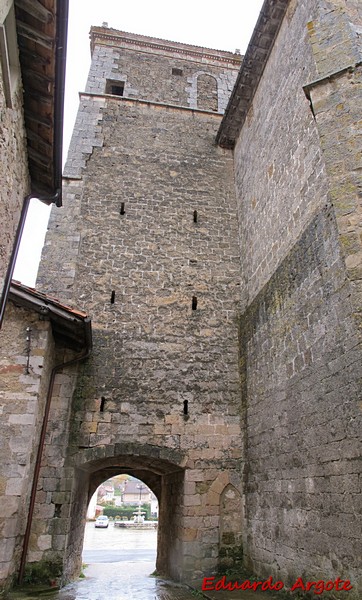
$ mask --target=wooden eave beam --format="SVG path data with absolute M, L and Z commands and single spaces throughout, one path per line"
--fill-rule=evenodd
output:
M 48 24 L 54 21 L 54 17 L 53 13 L 37 0 L 17 0 L 17 7 L 43 23 Z
M 17 24 L 18 34 L 31 41 L 42 46 L 49 50 L 53 50 L 54 42 L 53 38 L 37 29 L 34 28 L 27 24 L 23 22 L 18 21 Z

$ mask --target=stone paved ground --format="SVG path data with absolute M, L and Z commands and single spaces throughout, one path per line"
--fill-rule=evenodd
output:
M 149 574 L 155 566 L 152 562 L 99 563 L 90 565 L 85 570 L 86 577 L 75 582 L 58 591 L 51 592 L 47 590 L 24 590 L 11 593 L 8 600 L 148 600 L 194 600 L 198 598 L 207 598 L 211 600 L 272 600 L 273 596 L 265 592 L 243 591 L 209 591 L 204 594 L 200 592 L 202 582 L 196 582 L 194 590 L 174 583 L 150 576 Z

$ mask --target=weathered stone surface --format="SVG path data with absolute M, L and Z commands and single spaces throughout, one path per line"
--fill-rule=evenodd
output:
M 68 464 L 76 464 L 88 475 L 80 487 L 75 471 L 65 573 L 75 572 L 74 555 L 80 556 L 87 493 L 99 481 L 105 467 L 121 466 L 137 476 L 146 468 L 144 481 L 158 491 L 162 506 L 157 567 L 177 578 L 185 578 L 213 563 L 216 567 L 219 541 L 209 515 L 218 516 L 221 490 L 196 489 L 194 484 L 184 489 L 184 465 L 202 472 L 202 479 L 213 481 L 220 470 L 234 471 L 238 480 L 238 452 L 241 446 L 240 429 L 237 319 L 240 282 L 232 154 L 213 144 L 220 119 L 215 101 L 231 89 L 230 64 L 234 69 L 240 60 L 220 51 L 201 68 L 196 56 L 185 51 L 175 61 L 165 48 L 139 52 L 132 45 L 119 52 L 110 33 L 108 44 L 95 44 L 87 92 L 81 99 L 80 110 L 70 150 L 70 162 L 66 166 L 65 212 L 53 215 L 46 242 L 38 285 L 86 309 L 92 315 L 94 348 L 91 360 L 82 367 L 72 405 Z M 108 78 L 125 82 L 123 98 L 105 94 Z M 43 464 L 55 464 L 57 451 L 49 442 Z M 197 537 L 187 520 L 199 516 Z M 52 487 L 57 496 L 62 486 L 54 481 Z M 192 573 L 186 574 L 189 556 L 193 563 Z M 90 140 L 88 156 L 81 138 Z M 93 118 L 82 124 L 84 111 Z M 58 420 L 57 433 L 60 441 L 62 420 Z M 174 66 L 182 70 L 182 76 L 172 73 Z M 59 247 L 64 255 L 62 265 L 58 259 Z M 79 448 L 90 448 L 87 458 Z M 42 483 L 43 489 L 51 489 L 46 479 Z M 55 405 L 62 412 L 61 402 Z
M 65 179 L 65 213 L 52 216 L 41 268 L 40 285 L 90 312 L 94 323 L 94 356 L 81 368 L 72 402 L 72 374 L 57 382 L 52 425 L 47 435 L 38 515 L 46 517 L 46 530 L 35 523 L 39 534 L 55 536 L 45 558 L 57 558 L 66 536 L 65 577 L 71 576 L 79 565 L 87 498 L 103 479 L 123 471 L 140 477 L 158 493 L 161 509 L 157 567 L 178 579 L 203 576 L 220 562 L 226 567 L 243 560 L 261 576 L 272 576 L 291 584 L 302 574 L 310 580 L 343 577 L 353 580 L 352 598 L 360 597 L 357 558 L 359 554 L 360 453 L 358 445 L 361 368 L 360 336 L 356 318 L 360 310 L 360 150 L 358 104 L 360 96 L 360 10 L 358 2 L 282 0 L 265 4 L 249 54 L 233 93 L 235 120 L 227 113 L 235 144 L 234 155 L 214 144 L 221 117 L 216 110 L 216 80 L 220 107 L 220 81 L 228 88 L 225 65 L 205 54 L 201 65 L 183 45 L 158 44 L 152 57 L 143 37 L 97 27 L 93 34 L 93 64 L 73 138 Z M 109 94 L 110 78 L 123 89 L 123 97 Z M 331 73 L 334 52 L 339 73 Z M 34 561 L 41 551 L 34 546 Z
M 12 107 L 7 107 L 3 85 L 3 80 L 0 63 L 0 154 L 1 158 L 0 165 L 0 218 L 1 227 L 0 250 L 0 291 L 2 291 L 2 285 L 12 250 L 16 231 L 24 198 L 29 192 L 29 182 L 24 123 L 23 119 L 22 96 L 20 69 L 17 78 L 17 82 L 12 94 Z M 0 23 L 7 16 L 3 12 L 10 5 L 6 1 L 0 8 Z
M 52 347 L 49 323 L 39 320 L 39 316 L 9 304 L 6 313 L 5 321 L 1 331 L 0 384 L 0 427 L 1 451 L 0 476 L 1 512 L 0 522 L 2 555 L 1 564 L 2 582 L 10 577 L 18 566 L 25 526 L 35 457 L 39 438 L 45 399 L 46 384 L 48 380 L 52 357 Z M 31 328 L 31 349 L 38 358 L 27 370 L 27 328 Z M 41 353 L 47 353 L 48 361 L 43 370 L 39 371 L 38 366 Z
M 349 18 L 339 2 L 298 3 L 291 1 L 235 147 L 235 160 L 242 270 L 245 279 L 241 294 L 242 314 L 241 318 L 243 406 L 246 426 L 244 456 L 245 464 L 244 483 L 247 520 L 243 540 L 247 564 L 262 575 L 273 575 L 291 584 L 303 571 L 312 580 L 345 576 L 353 581 L 352 597 L 359 597 L 360 575 L 356 557 L 359 553 L 360 524 L 356 518 L 361 494 L 352 482 L 359 456 L 361 356 L 360 337 L 355 316 L 360 309 L 359 278 L 359 213 L 357 198 L 360 181 L 359 109 L 361 98 L 359 67 L 329 78 L 331 66 L 344 66 L 352 38 L 351 30 L 359 27 L 356 4 L 351 2 Z M 346 502 L 340 504 L 338 496 L 342 492 Z M 325 81 L 317 81 L 322 74 L 328 76 Z

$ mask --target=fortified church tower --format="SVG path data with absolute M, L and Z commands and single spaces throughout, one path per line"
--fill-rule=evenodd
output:
M 85 310 L 92 318 L 94 351 L 77 379 L 68 431 L 64 420 L 56 426 L 64 427 L 59 464 L 66 467 L 73 486 L 72 505 L 57 524 L 69 562 L 65 575 L 73 575 L 79 566 L 87 501 L 99 483 L 112 475 L 127 472 L 140 478 L 154 490 L 160 502 L 160 516 L 157 569 L 181 580 L 211 572 L 220 559 L 229 565 L 240 559 L 242 544 L 242 434 L 240 426 L 240 398 L 237 311 L 240 294 L 240 268 L 232 151 L 218 147 L 214 141 L 240 66 L 241 55 L 120 32 L 104 26 L 91 29 L 92 63 L 85 93 L 80 94 L 80 106 L 64 175 L 64 210 L 52 212 L 38 283 L 40 288 Z M 65 476 L 61 465 L 57 477 Z

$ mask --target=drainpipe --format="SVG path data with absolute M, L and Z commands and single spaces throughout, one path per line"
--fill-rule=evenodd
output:
M 18 583 L 22 584 L 24 573 L 33 517 L 34 512 L 35 502 L 41 464 L 50 409 L 53 391 L 56 374 L 62 369 L 73 365 L 88 358 L 90 356 L 92 348 L 92 339 L 90 323 L 90 318 L 85 318 L 86 330 L 86 351 L 69 361 L 60 363 L 53 368 L 51 374 L 47 394 L 45 406 L 42 426 L 37 454 L 33 478 L 29 507 L 27 523 L 25 532 L 21 559 L 18 579 Z

